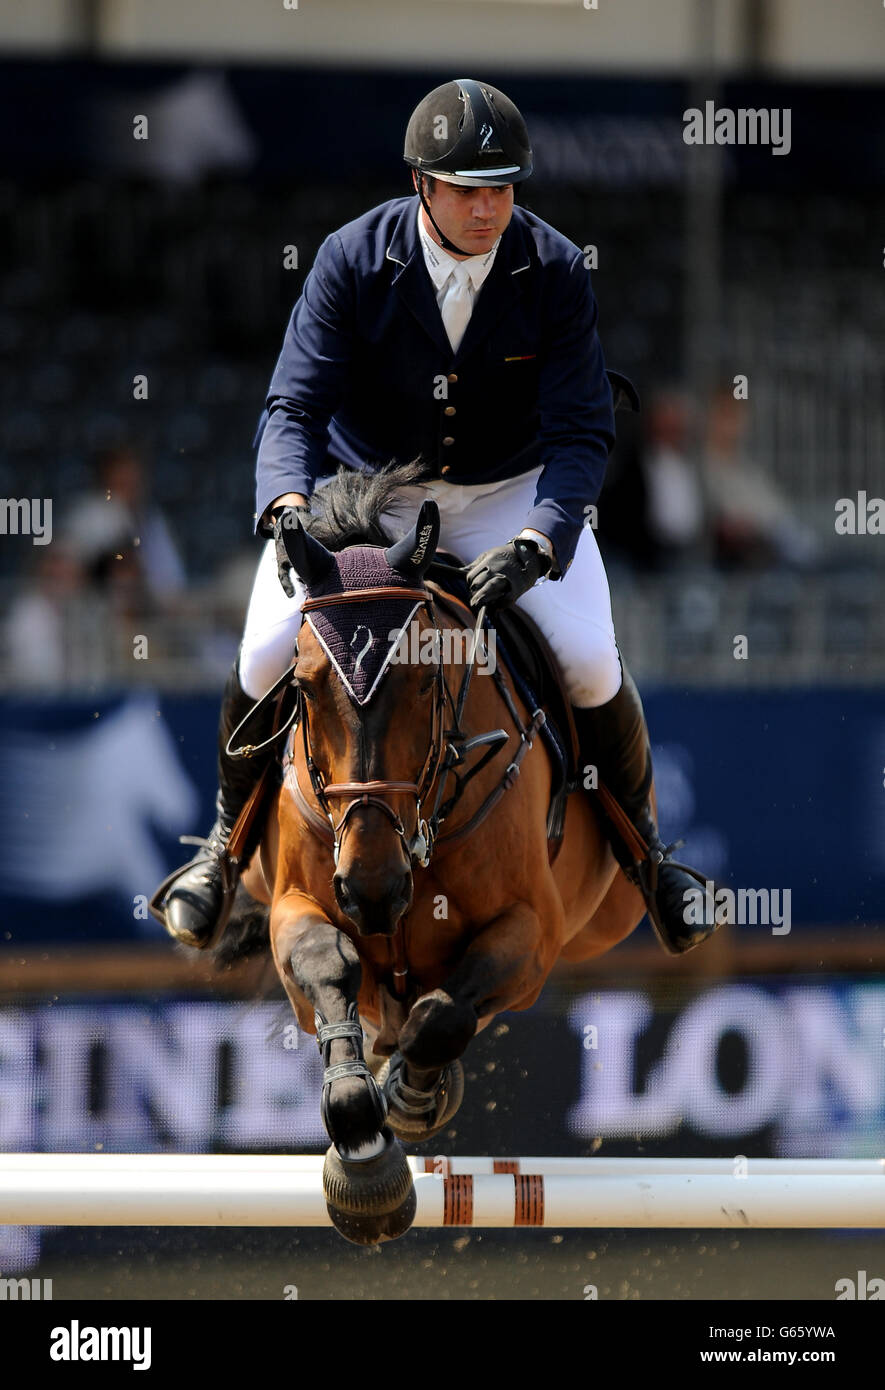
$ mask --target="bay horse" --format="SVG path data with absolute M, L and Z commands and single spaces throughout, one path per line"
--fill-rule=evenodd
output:
M 401 1143 L 427 1140 L 451 1122 L 464 1094 L 461 1058 L 473 1037 L 502 1011 L 529 1009 L 558 961 L 583 961 L 608 951 L 632 932 L 646 911 L 641 896 L 621 872 L 587 794 L 568 795 L 557 853 L 551 855 L 547 817 L 554 763 L 538 732 L 545 715 L 530 708 L 501 662 L 494 680 L 478 664 L 483 622 L 431 575 L 440 530 L 437 504 L 425 499 L 412 528 L 393 541 L 380 519 L 399 488 L 415 479 L 414 464 L 370 474 L 344 472 L 314 494 L 318 515 L 286 532 L 286 549 L 306 592 L 294 666 L 283 681 L 293 701 L 282 776 L 259 849 L 241 878 L 235 911 L 215 952 L 227 962 L 248 951 L 236 938 L 255 903 L 265 904 L 265 940 L 302 1031 L 316 1034 L 325 1066 L 321 1113 L 331 1141 L 322 1178 L 327 1205 L 337 1230 L 355 1243 L 372 1244 L 401 1235 L 415 1218 L 412 1176 Z M 469 628 L 478 640 L 471 654 L 453 638 Z M 373 1042 L 370 1068 L 364 1056 L 364 1028 Z

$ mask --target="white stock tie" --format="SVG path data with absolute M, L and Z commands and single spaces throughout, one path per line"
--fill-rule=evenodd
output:
M 441 308 L 442 319 L 452 348 L 453 353 L 457 352 L 463 337 L 472 312 L 471 282 L 467 265 L 463 262 L 458 262 L 451 273 Z

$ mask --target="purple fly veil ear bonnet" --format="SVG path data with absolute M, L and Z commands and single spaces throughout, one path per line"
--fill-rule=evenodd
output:
M 304 616 L 353 701 L 364 706 L 372 698 L 398 647 L 402 635 L 423 601 L 414 597 L 415 587 L 423 587 L 423 576 L 433 559 L 439 534 L 439 513 L 435 502 L 424 502 L 414 527 L 389 548 L 357 544 L 339 552 L 329 551 L 299 525 L 285 534 L 288 554 L 311 599 L 351 593 L 355 600 L 311 607 Z M 358 597 L 361 591 L 381 587 L 409 591 L 400 597 L 394 593 L 368 600 Z

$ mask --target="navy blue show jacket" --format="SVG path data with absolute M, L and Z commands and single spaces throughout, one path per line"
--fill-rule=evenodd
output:
M 563 575 L 571 563 L 590 504 L 598 499 L 615 433 L 612 393 L 597 332 L 597 308 L 582 251 L 552 227 L 517 205 L 502 237 L 491 271 L 480 290 L 459 350 L 452 354 L 417 234 L 417 196 L 387 201 L 329 236 L 322 245 L 291 316 L 258 431 L 256 529 L 261 536 L 271 534 L 260 521 L 267 507 L 284 492 L 311 493 L 317 477 L 335 470 L 337 460 L 357 469 L 423 457 L 432 475 L 457 485 L 493 482 L 542 466 L 533 506 L 524 523 L 550 537 Z

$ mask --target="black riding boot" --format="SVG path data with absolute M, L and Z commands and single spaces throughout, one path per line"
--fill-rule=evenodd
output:
M 240 686 L 236 661 L 227 679 L 222 701 L 218 739 L 219 790 L 216 801 L 217 819 L 194 859 L 173 877 L 160 905 L 158 914 L 170 935 L 183 944 L 201 949 L 209 945 L 226 923 L 232 905 L 241 867 L 245 866 L 260 837 L 263 826 L 263 814 L 259 812 L 239 861 L 230 860 L 225 851 L 233 827 L 261 774 L 275 753 L 275 744 L 251 756 L 232 757 L 225 751 L 231 735 L 256 703 Z M 256 746 L 272 734 L 274 706 L 271 701 L 248 726 L 248 742 Z
M 648 733 L 639 692 L 622 661 L 622 686 L 611 700 L 598 708 L 572 707 L 580 743 L 581 767 L 587 762 L 597 765 L 600 778 L 649 848 L 649 858 L 637 862 L 597 797 L 593 798 L 605 824 L 615 856 L 628 879 L 642 891 L 652 926 L 666 952 L 680 955 L 694 948 L 714 932 L 719 923 L 687 920 L 699 914 L 685 911 L 688 903 L 695 903 L 706 878 L 671 858 L 671 848 L 662 844 L 649 798 L 653 774 Z

